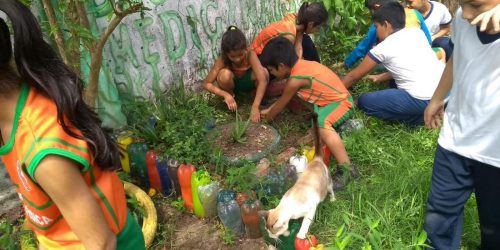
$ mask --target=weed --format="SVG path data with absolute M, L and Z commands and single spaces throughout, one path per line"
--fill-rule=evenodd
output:
M 225 245 L 235 245 L 236 243 L 236 237 L 232 231 L 227 229 L 220 223 L 219 225 L 218 223 L 218 227 L 221 232 L 220 238 Z
M 185 201 L 180 197 L 178 197 L 177 200 L 172 201 L 170 204 L 175 208 L 180 211 L 184 211 L 185 209 L 184 205 Z
M 256 168 L 254 163 L 247 161 L 240 167 L 235 167 L 227 169 L 226 183 L 230 186 L 229 187 L 237 192 L 248 192 L 255 189 L 259 183 L 259 181 L 255 173 Z

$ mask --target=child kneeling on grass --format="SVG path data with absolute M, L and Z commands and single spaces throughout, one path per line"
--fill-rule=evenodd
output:
M 376 28 L 378 38 L 381 42 L 369 52 L 360 65 L 346 75 L 342 80 L 346 88 L 350 87 L 379 64 L 383 64 L 397 84 L 397 89 L 389 89 L 362 94 L 358 100 L 358 107 L 368 115 L 391 121 L 414 125 L 424 125 L 423 113 L 437 86 L 445 65 L 437 59 L 435 54 L 429 45 L 425 36 L 420 30 L 405 28 L 405 14 L 403 6 L 397 2 L 390 2 L 383 5 L 374 12 L 373 18 Z M 376 81 L 390 80 L 389 79 L 377 79 Z
M 212 67 L 203 84 L 204 89 L 216 95 L 223 97 L 230 111 L 237 111 L 237 104 L 234 98 L 234 93 L 241 93 L 256 89 L 256 92 L 250 115 L 252 121 L 256 122 L 260 121 L 260 116 L 259 107 L 266 91 L 268 80 L 268 73 L 262 66 L 257 56 L 253 50 L 248 47 L 246 38 L 241 30 L 234 26 L 230 26 L 224 34 L 221 43 L 221 54 Z
M 337 75 L 325 66 L 317 62 L 298 59 L 293 44 L 289 42 L 286 38 L 280 37 L 271 40 L 264 49 L 260 57 L 262 63 L 269 71 L 274 76 L 279 79 L 283 79 L 288 78 L 285 89 L 282 96 L 272 105 L 268 108 L 261 111 L 261 115 L 263 119 L 271 120 L 279 113 L 296 94 L 302 100 L 312 104 L 314 108 L 314 112 L 318 114 L 318 121 L 320 129 L 320 137 L 334 156 L 339 166 L 334 176 L 334 190 L 342 189 L 345 185 L 343 175 L 343 165 L 350 166 L 349 175 L 354 179 L 358 174 L 356 168 L 351 163 L 342 141 L 334 128 L 338 126 L 348 118 L 353 112 L 354 108 L 353 99 L 348 91 L 344 86 Z

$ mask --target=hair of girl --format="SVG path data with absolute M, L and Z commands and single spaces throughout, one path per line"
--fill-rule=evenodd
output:
M 0 48 L 6 48 L 4 49 L 0 49 L 0 96 L 6 96 L 10 94 L 13 90 L 18 88 L 19 78 L 14 72 L 10 65 L 10 63 L 12 56 L 11 42 L 9 32 L 8 26 L 4 20 L 0 18 Z
M 306 29 L 309 22 L 313 22 L 313 26 L 315 27 L 322 24 L 326 22 L 328 18 L 328 13 L 323 4 L 318 2 L 312 3 L 304 2 L 299 9 L 297 16 L 296 23 L 299 25 L 304 25 L 304 29 L 305 27 Z
M 107 130 L 101 127 L 101 122 L 96 113 L 83 101 L 82 94 L 84 87 L 82 80 L 64 64 L 51 47 L 44 41 L 40 26 L 34 16 L 28 8 L 16 0 L 0 0 L 0 9 L 10 18 L 14 35 L 14 56 L 16 67 L 22 81 L 28 84 L 42 94 L 53 100 L 57 108 L 57 119 L 66 133 L 75 138 L 82 139 L 86 141 L 95 164 L 104 170 L 112 170 L 120 168 L 120 155 L 118 147 Z M 6 58 L 13 49 L 3 41 L 1 51 L 2 74 L 5 67 Z M 9 30 L 1 29 L 1 37 L 10 37 Z M 82 135 L 77 134 L 74 129 L 79 129 Z M 18 82 L 18 86 L 22 83 Z
M 247 48 L 247 43 L 246 38 L 242 31 L 235 26 L 231 25 L 227 29 L 225 33 L 223 34 L 221 42 L 221 49 L 222 53 L 221 54 L 223 59 L 226 66 L 231 66 L 232 63 L 226 55 L 232 51 L 235 51 L 242 50 Z

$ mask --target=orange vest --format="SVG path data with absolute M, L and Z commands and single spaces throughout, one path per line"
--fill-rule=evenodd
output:
M 123 185 L 116 173 L 102 170 L 93 164 L 93 160 L 88 150 L 88 146 L 85 141 L 72 137 L 65 133 L 57 120 L 57 110 L 54 102 L 26 85 L 23 85 L 16 107 L 15 118 L 10 140 L 0 149 L 0 154 L 12 181 L 16 187 L 24 208 L 28 224 L 36 234 L 41 245 L 48 249 L 59 249 L 64 248 L 83 249 L 82 244 L 69 226 L 56 205 L 35 181 L 34 174 L 39 163 L 46 155 L 56 155 L 74 160 L 81 166 L 82 175 L 90 191 L 98 203 L 111 230 L 117 235 L 123 229 L 126 221 L 127 211 L 125 196 Z M 75 130 L 77 134 L 81 133 Z
M 250 59 L 249 60 L 250 55 L 248 47 L 245 51 L 245 55 L 243 60 L 240 66 L 236 66 L 233 62 L 231 65 L 231 70 L 236 77 L 240 78 L 245 74 L 247 70 L 251 68 Z
M 279 36 L 290 35 L 296 36 L 296 14 L 290 14 L 286 16 L 281 20 L 273 23 L 264 28 L 257 36 L 252 44 L 252 47 L 256 54 L 259 55 L 261 54 L 266 44 L 272 39 Z
M 293 67 L 289 78 L 304 79 L 308 79 L 311 84 L 307 87 L 301 87 L 297 93 L 300 98 L 305 101 L 322 107 L 334 102 L 339 102 L 348 98 L 350 94 L 343 84 L 339 77 L 331 70 L 327 67 L 317 62 L 299 59 Z

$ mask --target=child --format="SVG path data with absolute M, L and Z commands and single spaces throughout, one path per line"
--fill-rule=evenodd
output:
M 268 120 L 272 120 L 277 114 L 281 112 L 288 102 L 296 95 L 301 99 L 313 105 L 314 112 L 318 114 L 318 119 L 320 130 L 320 137 L 334 156 L 339 166 L 346 165 L 351 165 L 350 173 L 352 177 L 356 177 L 357 171 L 350 161 L 340 136 L 336 132 L 334 128 L 341 124 L 344 121 L 354 112 L 353 99 L 336 74 L 325 66 L 317 62 L 298 59 L 293 46 L 286 38 L 278 37 L 270 41 L 263 51 L 261 58 L 262 63 L 269 71 L 273 75 L 278 79 L 283 79 L 288 78 L 283 95 L 272 105 L 268 108 L 261 111 L 262 117 Z M 334 177 L 334 189 L 339 190 L 346 184 L 342 182 L 343 169 L 340 167 Z
M 450 30 L 450 26 L 452 19 L 450 12 L 447 7 L 443 4 L 439 2 L 435 1 L 423 0 L 406 0 L 409 8 L 417 10 L 424 17 L 425 23 L 430 32 L 432 36 L 432 47 L 439 47 L 444 49 L 446 54 L 446 60 L 448 60 L 452 53 L 453 49 L 453 43 L 450 42 L 448 35 Z
M 377 42 L 377 38 L 375 25 L 373 23 L 370 27 L 366 36 L 348 56 L 343 63 L 346 68 L 350 68 L 360 59 L 365 57 L 368 52 Z M 417 28 L 422 30 L 428 40 L 430 45 L 432 41 L 431 36 L 422 16 L 418 11 L 409 9 L 405 9 L 405 15 L 406 19 L 405 23 L 407 28 Z M 369 9 L 372 13 L 385 3 L 396 0 L 365 0 L 365 7 Z
M 250 117 L 253 122 L 259 122 L 260 118 L 259 107 L 263 98 L 267 86 L 268 78 L 268 73 L 262 66 L 255 52 L 247 47 L 247 42 L 245 37 L 241 30 L 234 26 L 229 26 L 222 38 L 221 45 L 221 54 L 214 64 L 211 70 L 204 81 L 203 86 L 207 91 L 222 97 L 230 110 L 237 111 L 237 104 L 234 98 L 234 93 L 242 93 L 240 92 L 256 89 L 256 93 L 254 101 L 251 108 L 251 113 Z M 217 80 L 218 86 L 213 83 Z
M 281 36 L 286 38 L 295 45 L 297 56 L 306 60 L 316 61 L 319 62 L 320 60 L 318 53 L 311 39 L 308 35 L 317 31 L 321 25 L 325 24 L 328 19 L 328 14 L 322 3 L 309 3 L 305 2 L 301 6 L 297 14 L 290 14 L 286 16 L 280 21 L 273 23 L 266 27 L 258 34 L 253 43 L 252 47 L 256 54 L 260 55 L 268 42 L 275 37 Z
M 0 108 L 0 154 L 12 181 L 15 185 L 25 211 L 27 225 L 34 231 L 38 240 L 40 249 L 57 249 L 61 248 L 82 249 L 145 249 L 144 241 L 140 227 L 127 209 L 123 184 L 113 170 L 120 168 L 120 163 L 118 147 L 109 134 L 100 127 L 100 122 L 95 112 L 85 104 L 82 98 L 83 83 L 61 60 L 44 40 L 40 27 L 29 9 L 16 0 L 1 0 L 0 9 L 10 18 L 14 37 L 14 50 L 12 50 L 9 30 L 4 20 L 0 18 Z M 13 55 L 19 76 L 9 64 Z
M 397 85 L 397 89 L 387 89 L 361 95 L 358 100 L 358 107 L 370 116 L 411 125 L 423 125 L 423 113 L 440 79 L 444 66 L 436 57 L 424 36 L 419 30 L 405 28 L 405 13 L 402 5 L 397 2 L 388 2 L 375 11 L 372 19 L 376 27 L 377 36 L 381 43 L 371 50 L 358 67 L 347 74 L 342 80 L 347 88 L 360 79 L 378 64 L 380 63 L 387 69 Z M 383 81 L 389 79 L 377 79 Z
M 500 245 L 500 156 L 499 152 L 500 146 L 500 67 L 500 22 L 498 18 L 488 19 L 495 15 L 500 18 L 500 0 L 459 0 L 461 8 L 457 11 L 452 26 L 452 39 L 455 45 L 454 52 L 447 64 L 440 82 L 425 112 L 425 123 L 428 128 L 437 128 L 442 125 L 435 156 L 430 192 L 428 197 L 424 228 L 428 235 L 428 244 L 436 249 L 459 249 L 462 232 L 464 206 L 473 191 L 475 192 L 481 236 L 481 249 L 498 249 Z M 450 97 L 444 112 L 444 100 L 451 89 Z M 479 22 L 481 22 L 484 32 L 480 31 Z

